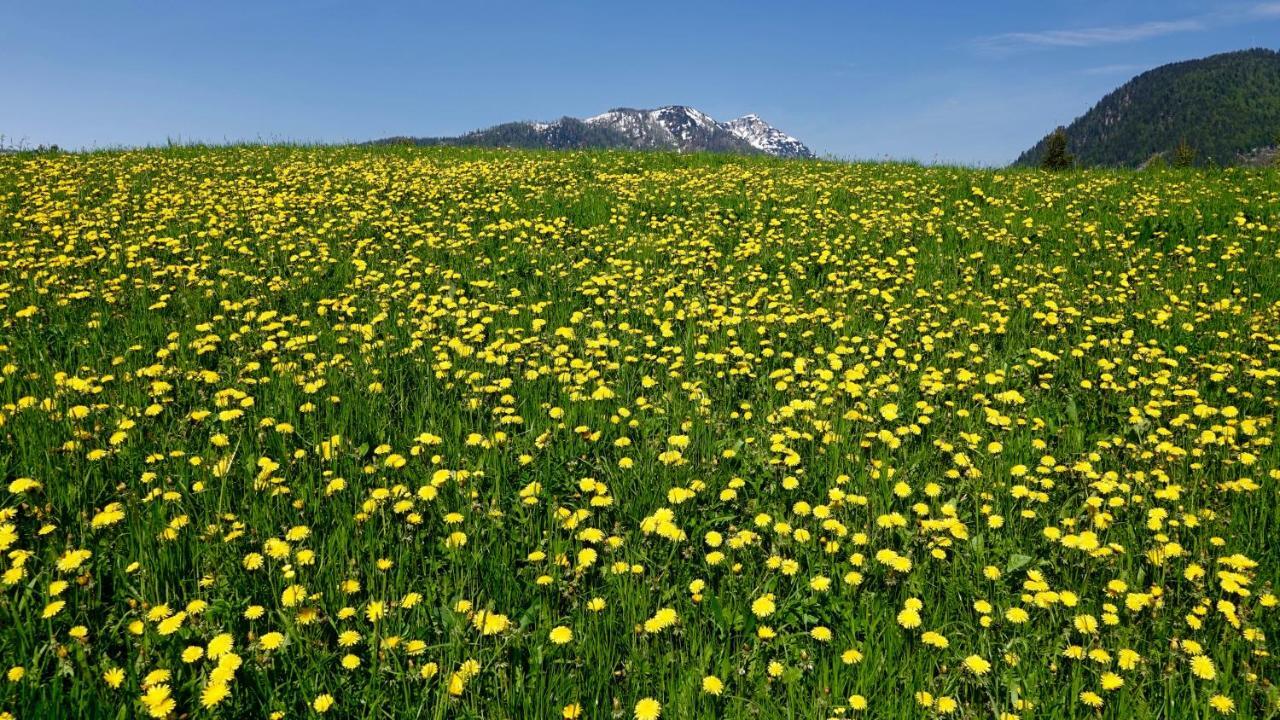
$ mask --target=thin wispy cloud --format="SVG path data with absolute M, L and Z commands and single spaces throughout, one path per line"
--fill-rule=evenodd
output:
M 1263 2 L 1240 8 L 1180 19 L 1155 20 L 1125 25 L 1103 26 L 1075 29 L 1054 29 L 1037 31 L 1004 33 L 977 38 L 973 42 L 974 49 L 987 54 L 1005 55 L 1029 50 L 1051 48 L 1080 48 L 1136 42 L 1175 34 L 1197 32 L 1212 28 L 1269 18 L 1280 18 L 1280 2 Z
M 1090 47 L 1100 45 L 1126 43 L 1179 33 L 1192 32 L 1206 29 L 1207 25 L 1198 18 L 1170 21 L 1152 21 L 1124 26 L 1111 26 L 1080 29 L 1006 33 L 980 38 L 974 43 L 979 50 L 994 53 L 1009 53 L 1037 48 Z

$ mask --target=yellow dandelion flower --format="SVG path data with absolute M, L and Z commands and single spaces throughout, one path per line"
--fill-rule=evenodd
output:
M 573 640 L 573 632 L 569 627 L 561 625 L 552 629 L 549 634 L 549 638 L 552 643 L 559 645 L 567 644 Z
M 651 697 L 646 697 L 639 700 L 634 707 L 634 716 L 635 720 L 657 720 L 661 717 L 662 708 L 661 704 L 655 699 Z

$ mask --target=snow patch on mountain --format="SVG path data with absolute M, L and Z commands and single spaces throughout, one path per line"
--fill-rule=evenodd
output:
M 753 113 L 722 123 L 723 127 L 752 146 L 766 153 L 782 157 L 813 157 L 812 151 L 799 140 L 768 124 L 756 114 Z
M 813 153 L 800 141 L 763 121 L 758 115 L 751 114 L 723 123 L 694 107 L 671 105 L 649 110 L 618 108 L 587 118 L 584 122 L 594 127 L 606 127 L 623 134 L 642 148 L 672 148 L 684 151 L 709 150 L 732 150 L 745 144 L 750 149 L 781 157 L 813 157 Z
M 588 118 L 584 121 L 588 126 L 608 128 L 623 135 L 639 148 L 647 149 L 658 148 L 674 148 L 679 144 L 676 137 L 667 126 L 656 117 L 658 111 L 640 110 L 628 108 L 616 108 L 607 112 Z

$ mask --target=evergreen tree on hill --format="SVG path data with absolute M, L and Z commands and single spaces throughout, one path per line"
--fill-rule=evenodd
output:
M 1046 143 L 1046 149 L 1040 164 L 1041 169 L 1056 171 L 1068 169 L 1073 165 L 1074 159 L 1067 149 L 1068 140 L 1065 128 L 1059 126 L 1049 137 Z

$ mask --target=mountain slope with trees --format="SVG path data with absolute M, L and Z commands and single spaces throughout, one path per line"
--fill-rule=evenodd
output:
M 1236 164 L 1245 162 L 1260 149 L 1278 144 L 1280 133 L 1280 52 L 1266 49 L 1251 49 L 1165 65 L 1140 74 L 1100 100 L 1094 107 L 1064 128 L 1067 139 L 1067 150 L 1079 166 L 1137 166 L 1159 156 L 1172 158 L 1176 147 L 1191 148 L 1198 163 Z M 1015 160 L 1015 165 L 1039 165 L 1049 147 L 1051 133 Z

